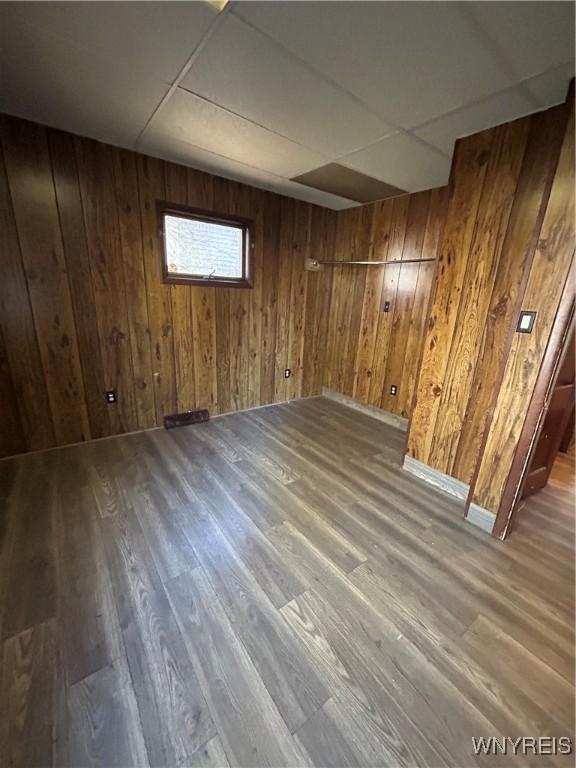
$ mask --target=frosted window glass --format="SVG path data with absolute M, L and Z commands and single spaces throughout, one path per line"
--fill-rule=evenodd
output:
M 243 278 L 243 234 L 241 228 L 218 223 L 173 216 L 165 214 L 165 225 L 166 254 L 168 273 L 175 275 L 193 275 L 203 277 L 238 279 Z

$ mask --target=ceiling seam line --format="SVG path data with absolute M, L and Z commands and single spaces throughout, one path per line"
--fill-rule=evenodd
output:
M 531 81 L 560 69 L 573 62 L 565 61 L 547 68 L 514 84 L 493 92 L 486 96 L 480 97 L 430 119 L 406 129 L 410 133 L 428 127 L 442 120 L 453 116 L 467 109 L 481 105 L 500 95 L 505 95 L 517 89 L 522 85 L 522 93 Z M 536 110 L 536 112 L 549 108 L 549 105 L 544 105 L 540 103 Z
M 230 2 L 222 11 L 217 14 L 200 40 L 193 49 L 190 55 L 172 83 L 152 113 L 139 133 L 134 143 L 134 148 L 137 149 L 144 134 L 178 88 L 179 84 L 188 73 L 205 46 L 219 28 L 228 14 L 232 11 L 233 2 Z
M 288 182 L 293 183 L 308 189 L 312 189 L 323 194 L 327 194 L 344 201 L 358 204 L 356 201 L 328 192 L 314 188 L 288 177 L 282 176 L 272 171 L 252 165 L 243 162 L 204 148 L 196 144 L 189 142 L 181 142 L 191 147 L 223 160 L 231 161 L 242 166 L 248 170 L 255 170 L 273 177 L 282 182 Z M 206 171 L 221 176 L 224 172 L 218 169 L 218 172 L 212 171 Z M 255 181 L 243 181 L 239 183 L 256 185 Z M 204 169 L 189 165 L 185 167 L 197 168 L 199 171 Z M 269 191 L 275 191 L 271 187 Z M 320 203 L 312 203 L 320 206 Z M 167 162 L 177 162 L 173 160 Z M 333 211 L 339 209 L 329 209 Z M 223 178 L 229 178 L 224 175 Z M 284 194 L 277 192 L 275 194 Z M 261 187 L 267 189 L 267 187 Z
M 283 139 L 304 149 L 315 153 L 321 156 L 328 162 L 332 160 L 331 156 L 326 155 L 322 152 L 302 143 L 260 123 L 214 101 L 190 89 L 180 85 L 176 90 L 181 90 L 208 104 L 217 108 L 233 116 Z
M 278 47 L 289 56 L 300 63 L 310 73 L 314 75 L 349 98 L 364 109 L 374 117 L 386 123 L 398 133 L 404 134 L 408 136 L 437 154 L 441 155 L 445 159 L 450 157 L 433 145 L 418 137 L 413 135 L 406 129 L 387 118 L 350 91 L 314 67 L 292 51 L 271 35 L 258 27 L 244 18 L 231 11 L 231 15 L 246 26 L 252 29 Z

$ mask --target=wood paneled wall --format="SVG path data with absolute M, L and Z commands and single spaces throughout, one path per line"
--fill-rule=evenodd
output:
M 574 222 L 573 107 L 566 104 L 458 141 L 453 165 L 447 213 L 417 389 L 417 398 L 409 430 L 408 455 L 476 487 L 474 500 L 486 509 L 497 512 L 570 265 L 574 250 Z M 514 334 L 520 307 L 538 311 L 534 334 Z
M 304 271 L 304 259 L 311 254 L 318 258 L 332 257 L 337 213 L 165 162 L 13 118 L 3 117 L 0 122 L 0 236 L 1 240 L 0 315 L 0 456 L 161 425 L 164 414 L 207 406 L 213 414 L 318 393 L 322 380 L 331 285 L 318 273 Z M 255 285 L 254 290 L 166 285 L 161 283 L 159 239 L 155 203 L 161 199 L 255 218 Z M 106 405 L 104 391 L 116 389 L 118 405 Z M 284 379 L 284 368 L 292 368 L 292 378 Z
M 403 264 L 405 260 L 436 257 L 444 221 L 447 187 L 395 198 L 338 213 L 335 257 L 339 260 L 391 260 L 399 263 L 385 266 L 345 266 L 325 267 L 325 281 L 332 280 L 330 314 L 324 382 L 326 386 L 368 404 L 405 417 L 410 413 L 417 374 L 429 296 L 435 267 L 435 263 Z M 397 386 L 397 395 L 390 395 L 391 384 Z M 385 303 L 389 301 L 389 311 L 384 311 Z

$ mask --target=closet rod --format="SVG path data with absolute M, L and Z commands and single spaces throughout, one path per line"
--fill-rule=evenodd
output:
M 370 260 L 359 261 L 361 260 L 311 260 L 312 265 L 381 265 L 394 264 L 398 265 L 431 262 L 436 260 L 433 258 L 426 258 L 422 259 L 390 260 L 386 261 Z

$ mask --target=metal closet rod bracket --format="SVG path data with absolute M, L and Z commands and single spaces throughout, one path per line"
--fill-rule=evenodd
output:
M 426 258 L 422 259 L 390 260 L 327 260 L 305 259 L 305 270 L 310 271 L 318 271 L 325 265 L 330 266 L 345 265 L 368 266 L 398 265 L 409 264 L 417 264 L 429 262 L 434 262 L 435 258 Z

